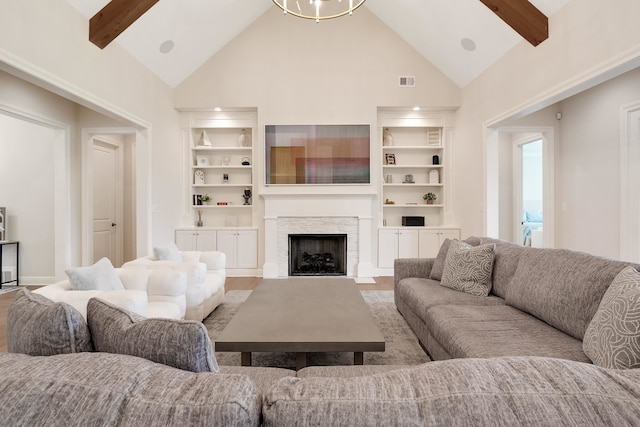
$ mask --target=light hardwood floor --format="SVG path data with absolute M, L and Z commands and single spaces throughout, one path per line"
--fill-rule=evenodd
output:
M 0 352 L 7 352 L 7 318 L 8 310 L 15 296 L 16 292 L 8 292 L 10 293 L 0 294 Z M 253 290 L 262 278 L 256 277 L 227 277 L 225 284 L 225 289 L 227 292 L 231 290 Z M 358 284 L 359 290 L 393 290 L 393 277 L 378 277 L 374 278 L 376 283 L 368 284 Z M 38 286 L 25 286 L 31 290 L 36 289 Z

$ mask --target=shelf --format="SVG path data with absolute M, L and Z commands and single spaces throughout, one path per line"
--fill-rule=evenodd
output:
M 398 146 L 395 145 L 391 146 L 382 146 L 383 150 L 431 150 L 436 151 L 441 150 L 444 148 L 441 146 L 428 146 L 424 145 L 406 146 Z
M 220 188 L 229 187 L 251 187 L 254 185 L 252 184 L 231 183 L 227 184 L 192 184 L 192 188 L 216 187 L 222 187 Z
M 439 183 L 438 184 L 420 183 L 414 183 L 410 184 L 406 183 L 384 183 L 383 186 L 386 187 L 419 187 L 417 186 L 424 187 L 443 187 L 443 184 Z
M 417 203 L 419 204 L 383 204 L 383 208 L 441 208 L 444 206 L 441 204 L 432 204 L 430 205 L 422 203 Z
M 200 166 L 196 166 L 192 165 L 192 169 L 247 169 L 245 170 L 251 171 L 251 165 L 218 165 Z
M 252 208 L 252 205 L 224 205 L 218 206 L 220 205 L 192 205 L 193 208 L 198 209 L 247 209 Z
M 419 168 L 423 169 L 427 168 L 430 169 L 434 169 L 443 168 L 443 165 L 382 165 L 383 168 L 397 169 L 414 168 Z
M 202 146 L 196 146 L 191 148 L 193 149 L 191 150 L 198 151 L 209 152 L 224 151 L 250 151 L 254 148 L 252 147 L 243 147 L 231 146 L 227 147 L 221 146 L 210 147 Z

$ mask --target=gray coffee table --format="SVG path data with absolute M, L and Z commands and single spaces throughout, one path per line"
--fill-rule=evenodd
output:
M 241 352 L 241 362 L 243 366 L 251 366 L 251 352 L 297 352 L 297 370 L 306 366 L 306 355 L 310 352 L 354 352 L 354 364 L 363 364 L 363 352 L 379 352 L 385 350 L 385 342 L 371 313 L 353 279 L 343 278 L 330 278 L 303 278 L 265 279 L 261 281 L 215 341 L 215 350 L 223 352 Z

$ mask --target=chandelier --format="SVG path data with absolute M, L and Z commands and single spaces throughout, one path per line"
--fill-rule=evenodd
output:
M 346 15 L 352 15 L 353 11 L 362 5 L 367 0 L 272 0 L 279 8 L 283 10 L 284 14 L 289 14 L 306 19 L 312 19 L 316 21 L 331 19 L 340 17 Z

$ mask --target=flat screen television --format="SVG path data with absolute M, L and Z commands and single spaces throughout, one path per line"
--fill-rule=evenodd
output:
M 370 184 L 370 125 L 265 125 L 265 163 L 267 185 L 290 184 Z

